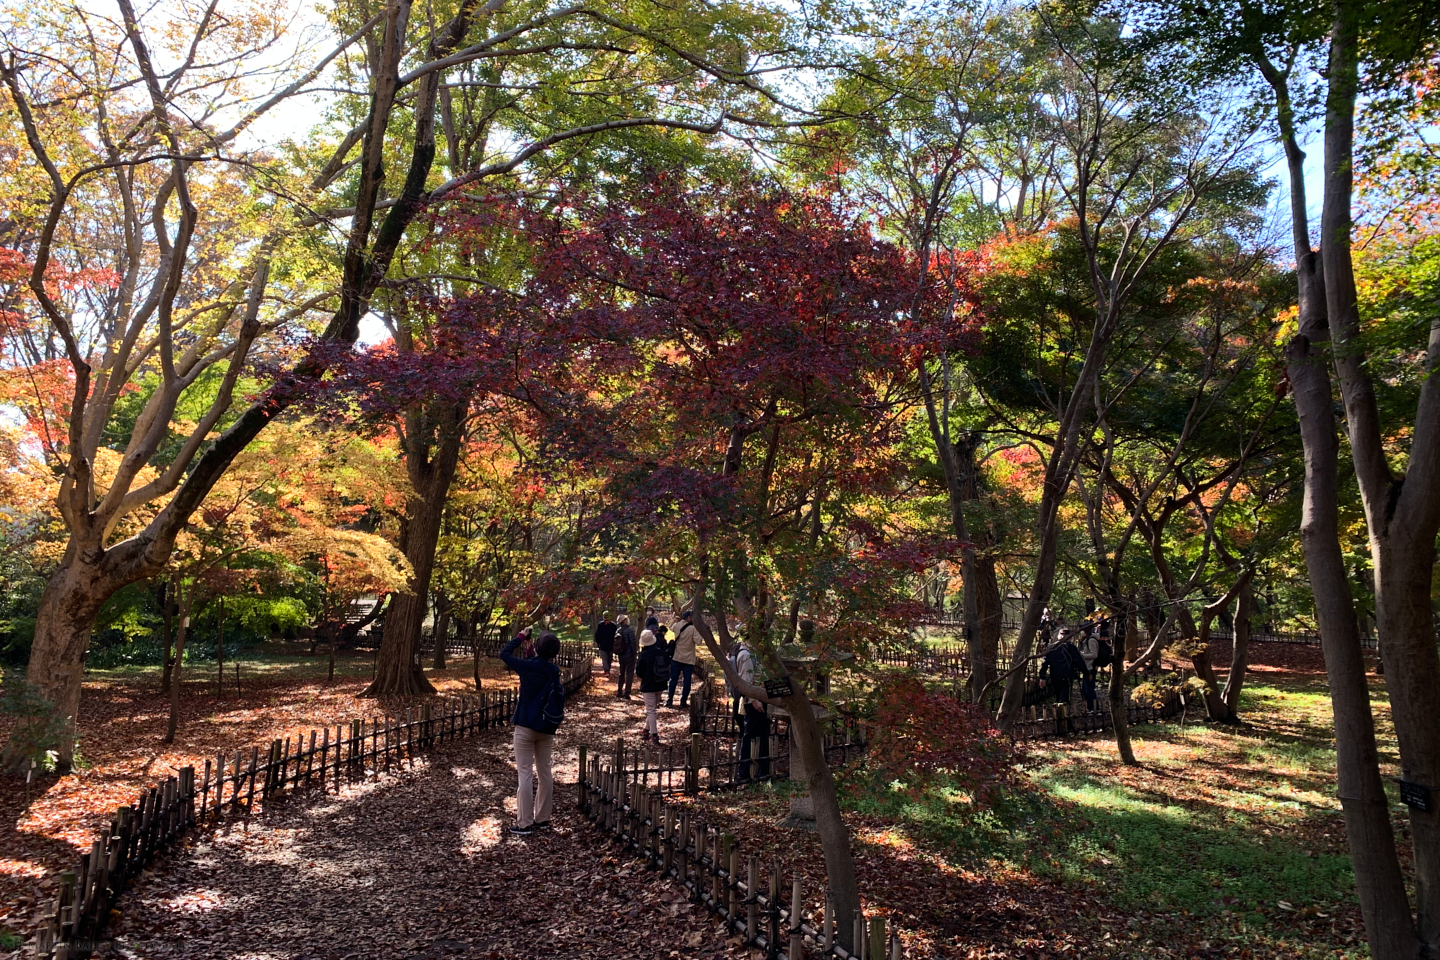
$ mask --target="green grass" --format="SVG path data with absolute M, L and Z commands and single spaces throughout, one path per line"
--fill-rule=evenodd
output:
M 1085 778 L 1040 778 L 1052 796 L 1071 802 L 1088 826 L 1066 835 L 1051 854 L 1028 857 L 1030 867 L 1074 882 L 1102 886 L 1119 906 L 1205 916 L 1226 912 L 1273 913 L 1281 900 L 1295 907 L 1333 905 L 1338 893 L 1353 890 L 1353 878 L 1348 857 L 1331 853 L 1314 854 L 1283 838 L 1269 837 L 1259 830 L 1247 829 L 1243 819 L 1211 815 L 1118 785 Z
M 1132 729 L 1140 767 L 1120 766 L 1111 742 L 1102 739 L 1033 744 L 1026 767 L 1038 796 L 1004 811 L 978 814 L 941 785 L 919 795 L 852 777 L 847 801 L 854 810 L 886 817 L 929 849 L 957 863 L 992 862 L 1057 879 L 1082 896 L 1140 916 L 1163 943 L 1226 942 L 1254 949 L 1255 957 L 1365 956 L 1364 948 L 1349 937 L 1358 916 L 1353 878 L 1336 791 L 1331 709 L 1323 678 L 1267 678 L 1246 688 L 1241 711 L 1248 723 L 1239 729 L 1193 723 L 1147 725 Z M 1394 752 L 1382 686 L 1372 692 L 1382 744 Z

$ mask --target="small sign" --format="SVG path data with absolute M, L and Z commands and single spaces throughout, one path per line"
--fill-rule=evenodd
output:
M 767 696 L 776 699 L 792 696 L 794 692 L 791 680 L 788 676 L 777 679 L 765 680 L 763 684 Z
M 1429 787 L 1401 779 L 1398 781 L 1401 801 L 1413 809 L 1428 813 L 1431 809 L 1431 792 Z

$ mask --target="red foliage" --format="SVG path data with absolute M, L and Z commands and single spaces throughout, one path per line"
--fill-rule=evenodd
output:
M 989 807 L 1025 788 L 1016 766 L 1019 754 L 1014 742 L 998 734 L 986 709 L 928 690 L 914 674 L 902 674 L 889 679 L 877 690 L 876 729 L 868 756 L 889 777 L 902 781 L 915 793 L 940 777 L 952 786 L 969 795 L 976 807 Z

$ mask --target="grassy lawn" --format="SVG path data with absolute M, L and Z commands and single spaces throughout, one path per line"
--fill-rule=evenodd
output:
M 970 815 L 958 797 L 940 788 L 917 798 L 862 802 L 856 810 L 889 814 L 936 853 L 972 865 L 1023 871 L 1061 884 L 1078 898 L 1108 905 L 1137 923 L 1108 938 L 1107 956 L 1153 956 L 1179 944 L 1197 953 L 1243 947 L 1256 957 L 1363 957 L 1366 953 L 1335 783 L 1329 700 L 1322 676 L 1260 676 L 1244 693 L 1241 712 L 1247 724 L 1235 729 L 1192 723 L 1142 726 L 1133 730 L 1139 767 L 1125 767 L 1108 739 L 1040 743 L 1030 749 L 1025 769 L 1052 812 L 1017 811 L 1000 819 Z M 1372 680 L 1372 699 L 1390 777 L 1396 773 L 1393 735 L 1381 680 Z M 1399 835 L 1406 836 L 1403 809 L 1392 794 Z

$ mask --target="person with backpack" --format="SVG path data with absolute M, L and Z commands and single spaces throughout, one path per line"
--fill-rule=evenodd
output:
M 616 698 L 629 699 L 635 675 L 636 663 L 639 651 L 634 629 L 630 624 L 628 616 L 622 614 L 616 620 L 616 631 L 613 642 L 613 654 L 617 667 L 617 679 Z
M 666 706 L 673 709 L 675 690 L 678 682 L 683 675 L 683 684 L 680 701 L 680 708 L 684 709 L 687 705 L 693 671 L 698 659 L 697 642 L 701 640 L 699 632 L 693 622 L 693 610 L 686 610 L 675 624 L 676 634 L 670 649 L 671 662 Z
M 599 651 L 603 673 L 608 677 L 611 669 L 617 626 L 616 622 L 612 621 L 609 613 L 605 611 L 595 629 L 594 636 L 595 645 Z
M 517 648 L 530 641 L 531 630 L 526 629 L 509 642 L 498 655 L 508 668 L 519 675 L 520 687 L 512 720 L 514 725 L 513 742 L 518 780 L 517 791 L 517 821 L 509 828 L 512 834 L 526 836 L 550 827 L 553 804 L 553 773 L 552 764 L 554 736 L 563 720 L 564 690 L 559 669 L 553 662 L 561 647 L 555 633 L 545 632 L 534 642 L 534 657 L 515 656 Z
M 665 646 L 658 641 L 654 631 L 647 629 L 641 632 L 639 640 L 640 650 L 638 662 L 640 690 L 646 709 L 645 729 L 641 742 L 661 743 L 658 733 L 658 710 L 660 694 L 665 690 L 670 670 L 670 662 Z

